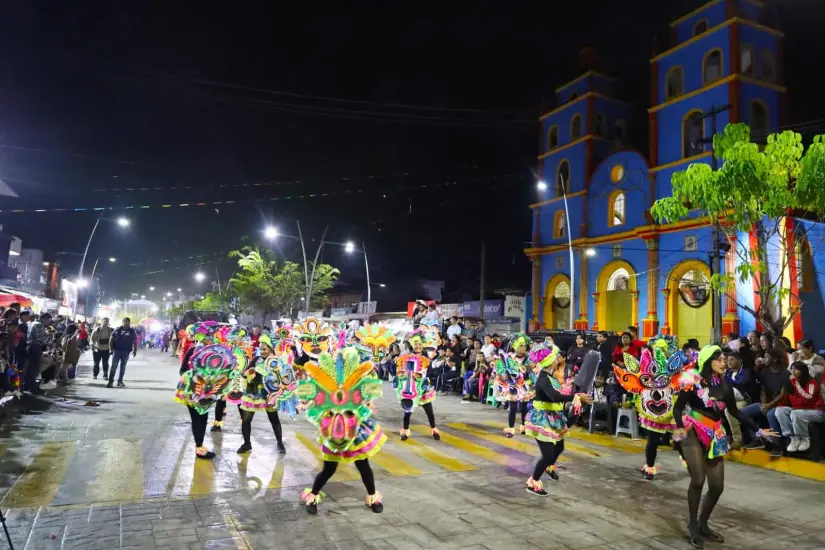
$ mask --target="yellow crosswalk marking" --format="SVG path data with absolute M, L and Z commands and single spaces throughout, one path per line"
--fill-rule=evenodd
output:
M 369 459 L 370 463 L 378 466 L 393 476 L 401 476 L 420 475 L 424 472 L 396 456 L 387 452 L 386 447 Z
M 505 466 L 523 466 L 527 462 L 490 449 L 445 432 L 441 432 L 441 441 L 459 449 L 494 463 Z M 430 431 L 429 427 L 413 425 L 410 430 L 423 435 L 430 435 Z
M 313 456 L 318 468 L 321 468 L 322 456 L 318 444 L 301 433 L 296 431 L 294 436 L 309 452 Z M 339 481 L 349 481 L 360 480 L 360 475 L 355 468 L 348 465 L 340 465 L 337 469 L 332 480 Z
M 569 452 L 589 457 L 598 458 L 610 456 L 608 453 L 570 442 L 570 436 L 565 441 L 565 452 Z M 507 426 L 505 423 L 493 421 L 485 421 L 481 423 L 490 427 L 503 428 Z M 572 433 L 568 432 L 571 435 L 572 437 Z M 506 439 L 503 435 L 502 438 Z
M 70 465 L 71 460 L 76 450 L 76 441 L 54 442 L 45 443 L 35 455 L 32 461 L 3 499 L 2 505 L 6 507 L 33 507 L 49 505 L 56 496 L 61 483 Z
M 400 444 L 414 453 L 444 469 L 451 471 L 472 471 L 478 468 L 473 465 L 455 458 L 439 450 L 427 446 L 412 438 Z
M 135 438 L 111 439 L 99 441 L 97 447 L 97 451 L 100 458 L 96 465 L 97 478 L 89 484 L 87 494 L 96 501 L 130 500 L 143 498 L 143 470 L 142 449 L 140 440 Z
M 517 439 L 521 436 L 516 436 L 513 438 L 507 438 L 506 436 L 498 434 L 492 434 L 485 430 L 463 423 L 449 423 L 447 426 L 456 430 L 463 431 L 481 439 L 536 457 L 540 455 L 540 451 L 537 445 L 532 441 L 526 441 L 522 436 L 522 439 Z M 571 459 L 562 455 L 558 460 L 560 462 L 567 462 Z

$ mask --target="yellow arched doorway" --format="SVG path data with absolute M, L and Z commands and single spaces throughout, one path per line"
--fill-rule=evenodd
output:
M 570 329 L 570 311 L 571 303 L 570 282 L 569 277 L 563 274 L 557 274 L 549 280 L 545 288 L 544 301 L 544 328 L 549 329 Z
M 680 345 L 686 343 L 689 339 L 695 338 L 701 346 L 709 345 L 711 338 L 712 314 L 710 275 L 710 270 L 707 264 L 699 260 L 685 260 L 674 267 L 668 276 L 667 285 L 670 291 L 669 296 L 670 302 L 669 306 L 668 319 L 672 334 L 676 335 Z
M 623 260 L 615 260 L 608 263 L 600 272 L 597 281 L 597 292 L 599 293 L 597 307 L 597 322 L 600 330 L 615 331 L 620 333 L 626 331 L 628 326 L 636 324 L 637 314 L 636 310 L 637 306 L 634 294 L 636 290 L 636 272 L 630 264 Z

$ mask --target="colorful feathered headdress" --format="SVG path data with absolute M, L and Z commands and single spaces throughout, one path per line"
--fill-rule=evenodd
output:
M 517 333 L 511 337 L 508 348 L 508 351 L 517 352 L 523 346 L 525 352 L 529 351 L 533 343 L 532 339 L 525 333 Z
M 542 343 L 534 346 L 529 355 L 530 362 L 537 364 L 540 368 L 545 368 L 549 366 L 560 357 L 560 351 L 558 347 L 553 344 Z
M 376 323 L 362 326 L 355 335 L 359 342 L 371 350 L 374 359 L 378 360 L 382 359 L 388 352 L 390 347 L 397 339 L 388 328 Z

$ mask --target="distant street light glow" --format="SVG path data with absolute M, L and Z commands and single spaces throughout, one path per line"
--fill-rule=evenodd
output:
M 355 250 L 355 246 L 353 242 L 352 241 L 348 241 L 345 245 L 345 252 L 349 253 L 353 253 Z
M 89 284 L 89 282 L 85 279 L 78 279 L 77 285 L 81 288 L 86 288 Z
M 277 228 L 272 226 L 267 226 L 264 230 L 264 234 L 265 238 L 270 239 L 274 239 L 278 237 L 279 233 Z
M 154 286 L 150 286 L 149 289 L 150 291 L 154 291 L 155 289 L 155 287 Z
M 536 185 L 537 189 L 540 191 L 546 191 L 548 187 L 547 188 L 547 184 L 542 180 L 539 180 Z
M 124 217 L 119 217 L 117 220 L 117 224 L 122 227 L 128 227 L 130 224 L 130 220 Z
M 585 255 L 589 257 L 592 257 L 596 255 L 596 250 L 593 248 L 587 248 L 585 251 Z
M 114 263 L 118 260 L 116 258 L 112 257 L 111 257 L 108 259 L 110 263 Z
M 380 288 L 385 288 L 386 286 L 386 284 L 382 283 L 380 284 L 379 285 Z
M 199 282 L 200 282 L 204 281 L 206 277 L 204 273 L 200 272 L 199 272 L 195 274 L 195 280 Z
M 177 292 L 182 292 L 182 289 L 181 288 L 177 288 Z

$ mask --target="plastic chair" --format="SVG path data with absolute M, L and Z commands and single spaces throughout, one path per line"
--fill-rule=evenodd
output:
M 615 436 L 618 437 L 620 433 L 628 434 L 634 440 L 639 439 L 639 425 L 637 412 L 635 408 L 619 408 L 617 414 L 616 431 Z M 627 426 L 622 425 L 623 418 L 627 420 Z
M 495 406 L 497 403 L 497 401 L 494 394 L 494 386 L 491 382 L 488 386 L 488 390 L 487 394 L 486 403 L 492 405 L 490 406 Z

